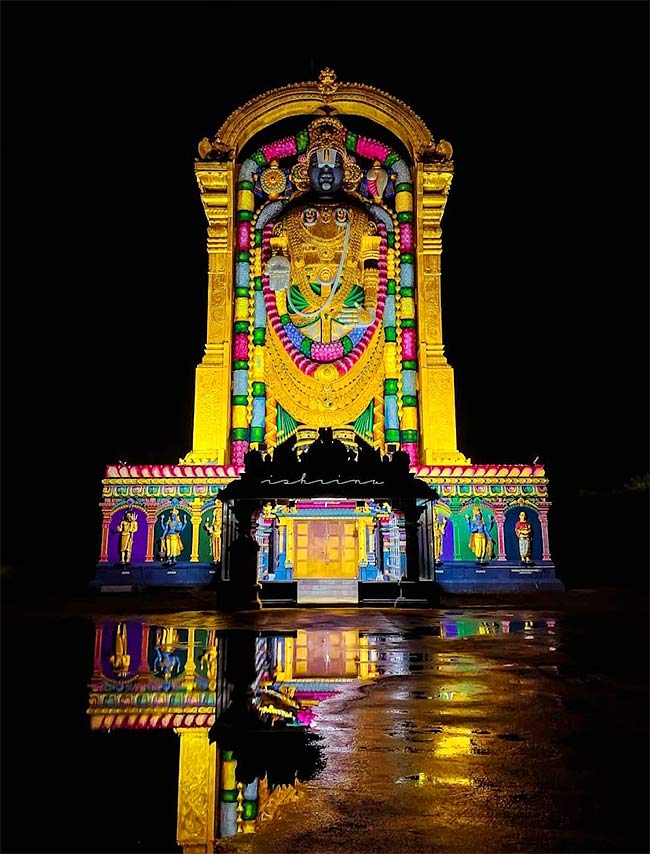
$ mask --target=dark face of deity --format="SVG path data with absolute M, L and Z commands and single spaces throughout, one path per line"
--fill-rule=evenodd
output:
M 318 149 L 312 153 L 309 163 L 309 178 L 312 189 L 321 196 L 330 196 L 342 187 L 344 172 L 341 154 L 334 149 Z

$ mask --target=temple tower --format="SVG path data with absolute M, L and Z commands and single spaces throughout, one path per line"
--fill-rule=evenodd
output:
M 444 355 L 441 316 L 441 223 L 453 175 L 452 147 L 445 141 L 436 142 L 422 120 L 405 103 L 370 86 L 338 82 L 334 73 L 326 68 L 316 82 L 287 86 L 256 97 L 228 117 L 213 140 L 201 140 L 195 171 L 207 220 L 208 284 L 207 337 L 204 357 L 196 371 L 193 446 L 184 463 L 242 463 L 245 451 L 261 444 L 270 449 L 293 433 L 306 445 L 318 426 L 332 426 L 344 441 L 358 435 L 380 450 L 404 448 L 414 464 L 467 463 L 457 447 L 453 372 Z M 271 230 L 302 194 L 297 171 L 309 150 L 326 145 L 344 147 L 343 155 L 356 169 L 357 184 L 348 188 L 368 214 L 371 227 L 385 229 L 385 259 L 377 252 L 380 276 L 385 271 L 384 294 L 367 299 L 355 326 L 354 303 L 338 288 L 340 319 L 348 309 L 349 322 L 301 335 L 296 318 L 311 319 L 327 301 L 323 298 L 308 305 L 295 280 L 289 283 L 289 319 L 275 335 L 274 304 L 268 298 L 263 219 Z M 305 117 L 302 129 L 254 149 L 257 134 L 295 117 Z M 354 130 L 357 118 L 375 126 L 380 140 Z M 326 118 L 334 122 L 327 138 Z M 295 358 L 296 348 L 306 359 Z

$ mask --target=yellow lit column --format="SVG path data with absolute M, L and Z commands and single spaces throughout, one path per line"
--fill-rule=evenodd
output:
M 195 654 L 195 629 L 192 627 L 188 627 L 187 656 L 183 677 L 183 684 L 187 692 L 191 692 L 195 686 L 196 669 Z
M 367 635 L 359 635 L 358 640 L 359 659 L 358 662 L 358 674 L 359 678 L 368 678 L 369 674 L 369 652 L 368 639 Z
M 284 669 L 282 679 L 278 676 L 278 681 L 288 681 L 293 679 L 294 671 L 295 650 L 294 645 L 294 639 L 290 637 L 284 637 Z
M 417 219 L 417 271 L 419 400 L 420 462 L 427 465 L 446 462 L 463 463 L 468 461 L 457 449 L 454 383 L 453 370 L 446 360 L 442 338 L 441 295 L 441 265 L 442 239 L 441 221 L 453 175 L 453 163 L 448 161 L 416 164 Z
M 194 500 L 191 510 L 192 540 L 191 547 L 190 562 L 199 562 L 199 539 L 201 520 L 201 510 L 202 508 L 200 500 Z
M 285 566 L 289 568 L 293 568 L 295 564 L 294 561 L 294 530 L 295 520 L 292 518 L 288 518 L 284 520 L 285 526 Z
M 366 533 L 368 521 L 366 518 L 361 517 L 357 519 L 358 556 L 358 564 L 359 566 L 367 564 L 367 535 Z
M 177 818 L 177 844 L 183 848 L 183 854 L 212 854 L 216 837 L 218 758 L 216 743 L 208 743 L 208 728 L 176 728 L 176 732 L 180 737 L 178 801 Z
M 233 290 L 234 202 L 234 160 L 223 162 L 196 162 L 195 170 L 208 223 L 208 304 L 207 337 L 204 357 L 196 372 L 193 436 L 193 448 L 183 461 L 188 463 L 213 462 L 224 465 L 228 460 L 230 415 Z

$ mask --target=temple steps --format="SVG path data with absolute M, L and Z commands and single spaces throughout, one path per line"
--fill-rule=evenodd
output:
M 297 580 L 297 604 L 359 604 L 358 579 L 338 579 L 311 578 Z

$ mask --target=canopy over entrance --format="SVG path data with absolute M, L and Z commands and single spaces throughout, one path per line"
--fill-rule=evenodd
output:
M 272 458 L 259 451 L 249 451 L 245 460 L 246 468 L 240 479 L 233 481 L 218 494 L 222 502 L 239 501 L 268 501 L 303 498 L 336 497 L 390 502 L 394 506 L 404 510 L 403 505 L 410 503 L 422 505 L 438 498 L 436 490 L 410 472 L 408 454 L 397 450 L 391 457 L 383 456 L 357 439 L 357 452 L 334 437 L 331 428 L 320 428 L 318 437 L 303 453 L 297 454 L 290 442 L 278 447 Z

